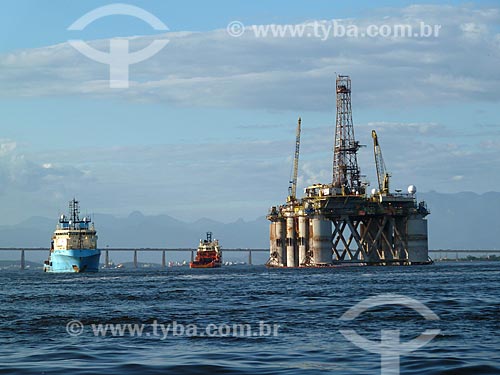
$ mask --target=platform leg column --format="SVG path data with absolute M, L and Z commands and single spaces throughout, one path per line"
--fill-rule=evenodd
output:
M 25 270 L 25 250 L 21 250 L 21 270 Z

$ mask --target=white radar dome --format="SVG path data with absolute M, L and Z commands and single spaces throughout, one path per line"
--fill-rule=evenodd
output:
M 408 188 L 408 193 L 412 195 L 414 195 L 417 191 L 417 190 L 416 186 L 412 185 L 411 184 Z

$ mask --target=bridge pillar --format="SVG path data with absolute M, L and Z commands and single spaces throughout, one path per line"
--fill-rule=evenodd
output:
M 167 251 L 163 250 L 162 255 L 162 268 L 165 268 L 166 266 L 166 252 Z
M 109 250 L 106 250 L 105 255 L 105 266 L 107 269 L 110 265 L 109 254 Z
M 138 251 L 136 250 L 134 250 L 134 268 L 138 268 L 138 254 L 137 256 Z
M 21 250 L 21 270 L 24 270 L 25 268 L 25 250 L 23 250 L 25 249 Z
M 191 250 L 191 262 L 195 261 L 194 260 L 194 250 Z
M 252 250 L 249 250 L 248 253 L 248 264 L 251 265 L 252 265 Z

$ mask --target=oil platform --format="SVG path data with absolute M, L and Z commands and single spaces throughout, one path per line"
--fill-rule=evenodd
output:
M 267 217 L 270 222 L 270 257 L 267 263 L 268 267 L 330 267 L 340 264 L 379 265 L 419 265 L 433 263 L 428 254 L 428 237 L 426 216 L 430 213 L 424 202 L 417 202 L 415 186 L 409 185 L 407 194 L 397 190 L 392 194 L 389 188 L 390 176 L 386 169 L 377 134 L 372 130 L 373 145 L 378 183 L 378 189 L 373 189 L 370 196 L 365 192 L 369 183 L 363 182 L 357 159 L 357 154 L 361 146 L 355 139 L 351 105 L 351 81 L 349 76 L 338 75 L 336 79 L 336 122 L 332 182 L 328 184 L 317 184 L 307 187 L 303 198 L 298 199 L 296 195 L 301 131 L 301 119 L 298 120 L 293 168 L 287 200 L 283 205 L 271 207 Z

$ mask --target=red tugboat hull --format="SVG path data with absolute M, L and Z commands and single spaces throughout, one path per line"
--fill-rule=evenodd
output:
M 220 261 L 218 262 L 214 260 L 213 262 L 203 264 L 203 263 L 190 262 L 190 268 L 220 268 L 222 264 Z

